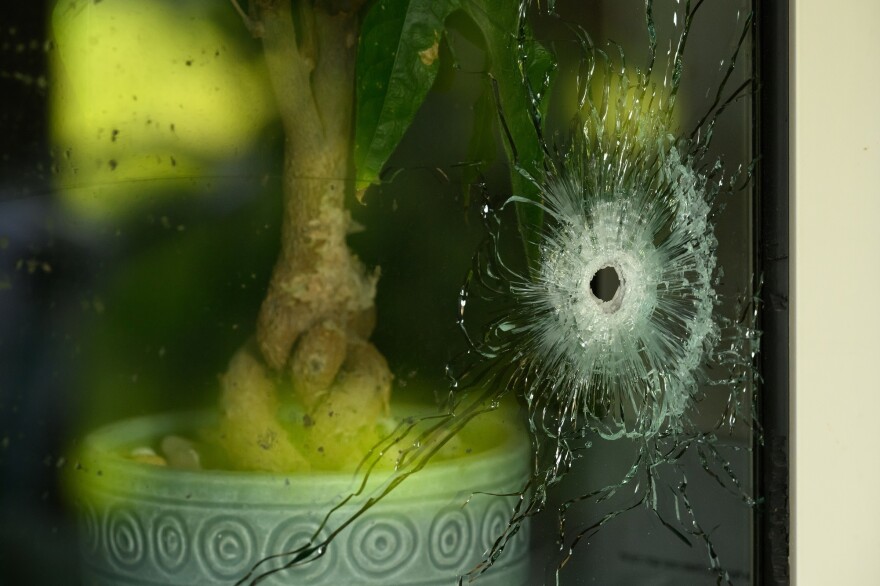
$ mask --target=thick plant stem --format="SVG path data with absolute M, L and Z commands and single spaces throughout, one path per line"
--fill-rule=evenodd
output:
M 294 392 L 320 430 L 348 427 L 354 429 L 373 424 L 388 408 L 391 374 L 382 355 L 367 341 L 374 324 L 374 299 L 378 274 L 369 272 L 347 247 L 346 239 L 352 224 L 345 206 L 345 195 L 350 186 L 355 52 L 357 43 L 357 17 L 344 12 L 330 13 L 301 1 L 294 16 L 290 0 L 255 0 L 250 3 L 249 28 L 261 39 L 285 134 L 283 181 L 284 208 L 281 249 L 257 322 L 256 343 L 267 365 L 279 374 L 289 372 Z M 334 424 L 328 428 L 321 419 L 328 413 Z

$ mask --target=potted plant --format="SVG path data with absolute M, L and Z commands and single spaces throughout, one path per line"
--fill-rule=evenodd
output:
M 186 584 L 265 579 L 298 583 L 406 583 L 410 580 L 453 578 L 472 569 L 487 556 L 494 562 L 504 545 L 512 550 L 487 583 L 525 581 L 525 529 L 499 543 L 529 472 L 529 445 L 510 410 L 500 409 L 493 392 L 452 399 L 440 416 L 422 406 L 396 405 L 392 398 L 393 378 L 385 357 L 369 340 L 376 321 L 374 300 L 380 274 L 367 269 L 349 249 L 346 238 L 353 228 L 345 196 L 362 198 L 403 136 L 438 73 L 441 43 L 450 13 L 463 12 L 482 34 L 496 104 L 509 112 L 504 131 L 517 136 L 521 159 L 535 166 L 541 155 L 526 105 L 528 76 L 544 76 L 549 65 L 537 44 L 526 36 L 518 1 L 350 0 L 250 0 L 245 6 L 232 0 L 226 9 L 237 12 L 243 26 L 261 43 L 279 123 L 285 135 L 281 183 L 283 202 L 280 252 L 256 320 L 255 335 L 235 352 L 219 382 L 219 407 L 215 413 L 184 413 L 127 420 L 99 430 L 81 444 L 71 482 L 81 510 L 88 582 Z M 89 52 L 74 40 L 76 27 L 88 19 L 92 36 L 121 27 L 125 36 L 138 35 L 138 12 L 151 11 L 122 0 L 97 4 L 60 0 L 53 16 L 61 71 Z M 93 130 L 111 144 L 128 137 L 120 128 L 88 128 L 94 119 L 61 119 L 59 134 Z M 102 173 L 125 173 L 126 161 L 108 157 L 97 160 Z M 161 121 L 173 135 L 185 133 L 186 122 Z M 187 163 L 170 155 L 156 160 L 176 168 Z M 522 175 L 512 175 L 521 192 L 530 191 Z M 520 69 L 526 62 L 537 64 L 534 72 Z M 182 67 L 194 67 L 195 59 L 183 59 Z M 480 492 L 510 495 L 490 498 Z M 145 99 L 132 92 L 131 102 Z
M 86 440 L 77 469 L 94 580 L 145 577 L 159 582 L 204 580 L 405 583 L 408 577 L 477 576 L 497 561 L 487 580 L 527 580 L 517 549 L 523 542 L 527 518 L 549 505 L 548 495 L 592 440 L 633 441 L 638 455 L 621 481 L 573 497 L 559 505 L 558 570 L 568 561 L 575 546 L 622 513 L 641 504 L 679 539 L 704 542 L 719 580 L 725 576 L 707 532 L 697 523 L 684 475 L 671 492 L 676 519 L 669 521 L 655 490 L 660 467 L 677 468 L 688 449 L 697 450 L 708 473 L 739 494 L 742 485 L 715 448 L 720 432 L 752 420 L 756 302 L 748 291 L 743 304 L 731 309 L 720 294 L 715 223 L 720 200 L 737 193 L 739 171 L 729 172 L 709 153 L 715 121 L 749 86 L 725 90 L 750 26 L 748 18 L 709 106 L 690 135 L 679 131 L 675 117 L 685 46 L 698 3 L 676 7 L 665 78 L 661 71 L 653 9 L 646 5 L 649 52 L 644 70 L 627 68 L 621 48 L 608 52 L 581 35 L 576 113 L 570 134 L 545 140 L 545 109 L 552 62 L 524 25 L 526 2 L 380 0 L 375 3 L 257 0 L 228 7 L 260 42 L 285 141 L 281 250 L 257 318 L 256 335 L 236 350 L 221 379 L 218 412 L 131 421 L 104 429 Z M 347 246 L 348 219 L 343 192 L 362 197 L 394 150 L 436 76 L 444 31 L 453 12 L 463 12 L 486 47 L 489 103 L 511 165 L 513 194 L 502 207 L 515 207 L 526 260 L 516 267 L 496 246 L 506 236 L 493 209 L 484 210 L 491 232 L 459 299 L 463 314 L 470 293 L 497 302 L 496 320 L 468 341 L 488 388 L 452 393 L 444 411 L 396 405 L 390 398 L 392 379 L 387 361 L 370 340 L 378 275 L 365 269 Z M 578 528 L 567 526 L 566 510 L 581 502 L 604 502 L 632 487 L 636 500 Z M 512 443 L 511 413 L 498 407 L 511 390 L 525 400 L 534 446 Z M 714 423 L 696 417 L 712 387 L 726 387 L 724 412 Z M 465 489 L 445 490 L 440 469 L 476 482 Z M 499 510 L 473 514 L 482 492 L 507 493 L 507 500 L 485 499 Z M 380 509 L 418 494 L 425 511 Z M 317 481 L 322 499 L 299 499 Z M 190 517 L 176 514 L 190 501 L 201 503 Z M 102 164 L 105 174 L 124 168 L 112 158 Z M 231 514 L 233 501 L 248 515 Z M 601 285 L 608 274 L 617 284 Z

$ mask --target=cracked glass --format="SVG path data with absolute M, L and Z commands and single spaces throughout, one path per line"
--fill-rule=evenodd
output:
M 34 584 L 756 584 L 756 450 L 763 439 L 759 415 L 762 278 L 755 261 L 755 23 L 752 2 L 441 0 L 264 0 L 216 1 L 56 0 L 8 9 L 0 26 L 0 357 L 0 582 Z

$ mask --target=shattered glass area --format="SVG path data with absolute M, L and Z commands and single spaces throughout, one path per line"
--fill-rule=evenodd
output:
M 703 471 L 750 507 L 755 504 L 718 443 L 741 425 L 757 429 L 754 395 L 758 375 L 754 365 L 760 338 L 756 325 L 758 294 L 746 288 L 735 298 L 725 298 L 718 288 L 724 274 L 717 258 L 715 227 L 727 202 L 743 195 L 750 168 L 729 168 L 708 154 L 718 118 L 731 103 L 748 93 L 750 82 L 727 88 L 752 20 L 745 17 L 739 43 L 725 65 L 710 109 L 689 134 L 675 127 L 676 101 L 686 64 L 685 47 L 700 3 L 677 5 L 673 19 L 683 24 L 663 63 L 659 55 L 653 4 L 647 2 L 646 15 L 650 52 L 644 68 L 629 69 L 622 48 L 612 43 L 598 46 L 583 34 L 577 116 L 568 135 L 546 144 L 543 171 L 527 178 L 539 189 L 541 202 L 514 195 L 497 210 L 486 207 L 486 220 L 491 236 L 462 295 L 462 325 L 473 345 L 464 381 L 473 376 L 524 398 L 535 446 L 536 468 L 506 534 L 513 534 L 524 520 L 548 508 L 553 492 L 580 459 L 590 459 L 592 442 L 626 439 L 638 446 L 629 470 L 612 485 L 565 499 L 558 506 L 558 554 L 547 581 L 557 580 L 579 544 L 587 543 L 603 526 L 630 509 L 645 508 L 674 536 L 690 546 L 699 542 L 706 548 L 707 564 L 719 584 L 733 582 L 690 498 L 683 462 L 695 451 Z M 505 206 L 538 206 L 546 221 L 539 240 L 540 262 L 537 270 L 518 270 L 503 246 Z M 486 325 L 474 327 L 466 308 L 476 298 L 497 317 Z M 570 508 L 593 506 L 596 522 L 569 524 Z M 617 281 L 603 293 L 595 284 L 611 268 Z M 535 103 L 537 135 L 549 136 Z M 627 504 L 610 505 L 613 495 L 630 494 Z M 720 397 L 725 406 L 711 414 Z
M 575 150 L 548 179 L 543 194 L 545 216 L 554 223 L 541 244 L 543 266 L 535 280 L 512 277 L 511 292 L 518 298 L 521 315 L 498 325 L 500 348 L 529 361 L 519 367 L 532 381 L 525 396 L 542 434 L 562 437 L 587 425 L 607 439 L 653 437 L 666 426 L 680 431 L 681 420 L 698 387 L 694 374 L 717 335 L 717 325 L 712 321 L 713 298 L 712 279 L 716 241 L 708 218 L 709 206 L 705 198 L 706 178 L 697 176 L 668 138 L 638 130 L 633 143 L 600 133 L 588 144 Z M 620 285 L 607 302 L 594 294 L 590 284 L 607 267 L 617 273 Z M 639 161 L 629 169 L 615 168 L 615 161 L 628 161 L 631 156 Z M 505 348 L 507 336 L 518 341 Z

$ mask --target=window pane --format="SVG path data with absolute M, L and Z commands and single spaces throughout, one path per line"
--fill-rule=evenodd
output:
M 0 31 L 0 310 L 0 448 L 2 581 L 32 584 L 358 583 L 381 584 L 453 583 L 458 576 L 492 584 L 626 584 L 757 584 L 757 481 L 760 315 L 763 305 L 757 200 L 756 24 L 751 2 L 595 1 L 355 1 L 57 0 L 9 9 Z

